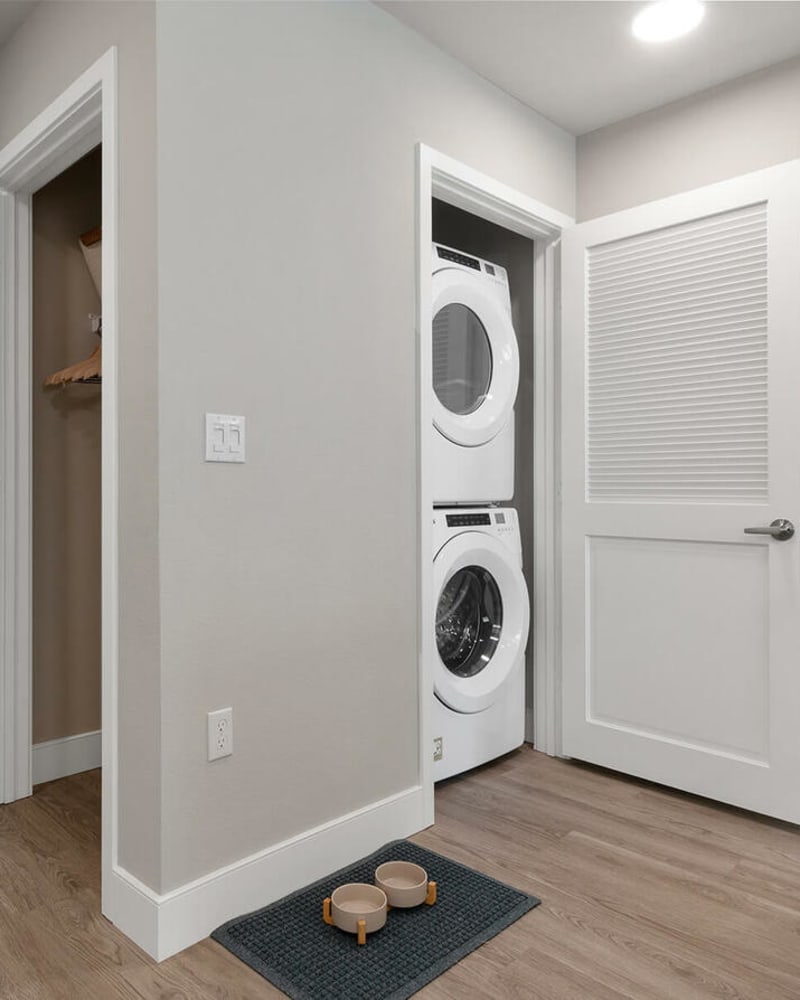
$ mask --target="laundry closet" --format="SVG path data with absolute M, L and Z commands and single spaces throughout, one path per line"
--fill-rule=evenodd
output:
M 436 198 L 432 201 L 433 272 L 432 361 L 434 422 L 431 472 L 434 496 L 434 588 L 436 639 L 433 727 L 435 781 L 456 775 L 504 754 L 532 737 L 531 629 L 534 570 L 533 527 L 534 248 L 533 241 Z M 497 425 L 479 435 L 480 413 L 497 409 Z M 445 280 L 457 282 L 450 296 L 442 290 L 441 270 L 452 268 Z
M 100 263 L 101 227 L 101 147 L 96 148 L 36 192 L 32 198 L 32 511 L 32 760 L 34 785 L 98 767 L 101 761 L 101 334 Z

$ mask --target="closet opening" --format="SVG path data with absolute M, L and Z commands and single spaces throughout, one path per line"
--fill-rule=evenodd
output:
M 101 301 L 102 185 L 102 151 L 99 145 L 31 195 L 32 269 L 31 417 L 32 653 L 32 780 L 34 797 L 46 791 L 85 805 L 87 814 L 99 820 L 101 748 L 101 525 L 102 305 Z
M 430 208 L 433 248 L 432 371 L 433 390 L 441 405 L 434 404 L 433 460 L 435 641 L 433 721 L 435 782 L 461 774 L 499 758 L 533 740 L 532 621 L 531 595 L 534 591 L 534 241 L 433 196 Z M 481 411 L 494 404 L 498 418 L 474 441 L 466 436 L 476 428 Z M 463 565 L 456 546 L 471 539 L 473 565 Z M 482 699 L 468 697 L 471 683 Z M 506 377 L 502 366 L 516 370 Z
M 419 486 L 419 641 L 420 774 L 424 822 L 434 823 L 434 784 L 508 752 L 500 745 L 513 722 L 515 748 L 527 741 L 546 754 L 560 752 L 559 655 L 558 395 L 556 390 L 559 347 L 557 335 L 558 241 L 572 220 L 548 206 L 422 143 L 417 146 L 417 297 L 416 301 Z M 470 677 L 460 676 L 473 662 L 453 645 L 459 636 L 485 643 L 485 668 Z M 469 452 L 478 446 L 486 459 L 478 470 Z M 507 720 L 497 718 L 509 706 L 516 708 Z M 509 464 L 508 441 L 514 435 L 514 451 Z M 481 718 L 493 724 L 477 733 Z M 514 416 L 508 405 L 514 385 Z M 480 351 L 483 336 L 490 350 Z M 504 689 L 508 698 L 492 697 Z

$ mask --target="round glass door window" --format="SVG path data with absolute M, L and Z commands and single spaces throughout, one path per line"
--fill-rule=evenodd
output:
M 438 311 L 433 321 L 433 384 L 436 395 L 444 407 L 456 415 L 466 415 L 472 413 L 481 405 L 489 389 L 492 373 L 492 356 L 490 343 L 485 327 L 474 311 L 459 303 L 449 303 Z
M 484 567 L 468 566 L 457 571 L 445 584 L 438 602 L 435 627 L 438 652 L 445 667 L 455 675 L 466 678 L 475 676 L 487 666 L 496 651 L 502 628 L 503 610 L 501 594 L 494 577 Z

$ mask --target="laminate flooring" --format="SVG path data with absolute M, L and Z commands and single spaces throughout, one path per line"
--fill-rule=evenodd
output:
M 427 1000 L 800 1000 L 800 829 L 595 768 L 551 759 L 526 748 L 482 769 L 436 787 L 436 825 L 412 839 L 423 845 L 540 896 L 544 903 L 417 994 Z M 208 938 L 158 966 L 100 915 L 99 772 L 93 771 L 37 787 L 33 797 L 0 808 L 0 997 L 7 1000 L 253 1000 L 284 995 Z

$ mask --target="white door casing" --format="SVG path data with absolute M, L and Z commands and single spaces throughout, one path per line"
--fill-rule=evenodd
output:
M 800 164 L 793 162 L 576 226 L 562 240 L 563 753 L 790 821 L 800 822 L 800 725 L 800 535 L 785 541 L 743 532 L 784 517 L 800 525 Z
M 118 670 L 118 486 L 117 345 L 118 316 L 117 209 L 118 172 L 117 113 L 117 50 L 112 46 L 0 151 L 0 197 L 4 255 L 0 262 L 2 294 L 0 321 L 4 370 L 0 373 L 3 419 L 0 431 L 1 467 L 7 473 L 0 484 L 1 534 L 15 541 L 0 552 L 3 561 L 0 601 L 4 630 L 0 643 L 0 687 L 5 695 L 13 691 L 14 703 L 4 703 L 2 753 L 3 797 L 8 801 L 31 794 L 31 620 L 30 447 L 31 241 L 30 196 L 102 141 L 103 304 L 102 505 L 102 910 L 116 925 L 154 953 L 154 949 L 139 932 L 142 894 L 128 883 L 118 862 L 117 674 Z M 11 711 L 15 714 L 12 727 L 8 722 Z
M 431 691 L 436 653 L 434 614 L 431 508 L 433 504 L 431 383 L 432 259 L 432 196 L 534 241 L 534 430 L 535 441 L 533 457 L 535 492 L 534 526 L 535 570 L 532 630 L 536 722 L 533 728 L 536 748 L 552 754 L 560 750 L 559 710 L 561 689 L 556 665 L 560 657 L 557 600 L 559 575 L 556 431 L 557 422 L 556 387 L 557 242 L 563 230 L 575 223 L 572 218 L 420 142 L 416 151 L 416 290 L 415 313 L 417 377 L 418 527 L 417 574 L 418 588 L 418 675 L 420 732 L 419 771 L 424 798 L 425 823 L 434 822 L 433 740 Z

